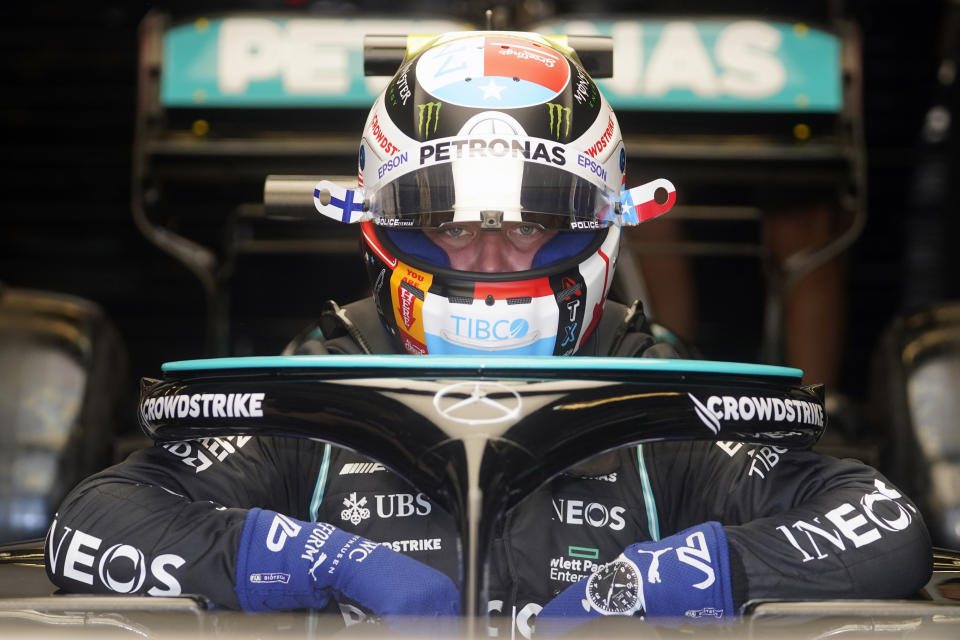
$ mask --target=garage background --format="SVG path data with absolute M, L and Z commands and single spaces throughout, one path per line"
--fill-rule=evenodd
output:
M 140 376 L 157 374 L 161 362 L 213 354 L 204 340 L 204 298 L 199 284 L 186 269 L 150 244 L 135 229 L 130 212 L 130 170 L 136 88 L 137 26 L 150 9 L 235 9 L 239 3 L 155 4 L 135 1 L 87 3 L 54 1 L 42 3 L 5 3 L 0 22 L 0 126 L 4 149 L 0 206 L 0 281 L 11 287 L 34 288 L 75 294 L 100 304 L 117 325 L 130 353 L 130 391 Z M 840 390 L 858 399 L 866 395 L 871 359 L 881 332 L 897 313 L 957 295 L 957 257 L 947 239 L 956 237 L 957 223 L 943 204 L 957 195 L 943 189 L 957 165 L 948 170 L 956 142 L 923 136 L 928 112 L 938 101 L 956 104 L 956 90 L 938 81 L 946 19 L 955 14 L 949 2 L 862 1 L 823 4 L 823 11 L 842 12 L 859 23 L 863 38 L 866 141 L 868 155 L 869 215 L 866 230 L 848 256 L 847 285 L 849 308 Z M 255 260 L 237 270 L 230 314 L 236 327 L 233 352 L 276 353 L 294 329 L 315 316 L 326 297 L 345 301 L 362 282 L 342 279 L 341 274 L 361 271 L 359 260 L 302 255 Z M 753 360 L 756 353 L 730 337 L 755 330 L 760 306 L 747 300 L 735 310 L 722 303 L 721 284 L 702 288 L 701 348 L 706 358 Z M 387 3 L 290 2 L 241 3 L 251 9 L 358 15 L 383 9 Z M 481 22 L 484 3 L 443 3 L 449 16 Z M 732 3 L 730 10 L 787 15 L 790 3 Z M 697 12 L 705 7 L 689 3 L 670 3 L 672 13 Z M 529 10 L 530 2 L 500 5 L 504 11 Z M 656 12 L 662 3 L 640 2 L 628 6 Z M 431 8 L 430 3 L 410 4 L 411 11 Z

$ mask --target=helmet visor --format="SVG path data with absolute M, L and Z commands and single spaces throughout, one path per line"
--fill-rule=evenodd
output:
M 473 162 L 457 162 L 427 166 L 386 183 L 368 196 L 368 207 L 375 223 L 392 227 L 411 228 L 438 228 L 446 224 L 479 221 L 485 225 L 500 222 L 527 222 L 550 230 L 597 229 L 615 222 L 616 195 L 586 179 L 558 167 L 526 161 L 492 163 L 486 157 Z

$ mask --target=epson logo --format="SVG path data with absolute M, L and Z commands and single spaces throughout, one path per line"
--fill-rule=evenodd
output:
M 99 554 L 103 542 L 101 538 L 64 526 L 60 540 L 55 539 L 59 521 L 54 520 L 46 539 L 47 566 L 50 572 L 87 585 L 93 585 L 95 581 L 111 591 L 122 594 L 139 593 L 149 577 L 155 584 L 145 592 L 152 596 L 176 596 L 181 594 L 181 586 L 169 570 L 180 568 L 185 562 L 184 558 L 175 554 L 161 554 L 148 561 L 142 550 L 127 544 L 114 544 Z M 64 560 L 63 564 L 58 563 L 62 556 Z M 62 549 L 66 541 L 67 547 Z
M 556 518 L 562 522 L 573 525 L 587 525 L 597 528 L 608 527 L 613 530 L 620 531 L 626 526 L 623 516 L 626 510 L 624 506 L 614 506 L 609 508 L 605 505 L 597 502 L 592 502 L 585 504 L 583 500 L 554 499 L 552 503 Z
M 202 394 L 179 394 L 146 399 L 141 406 L 141 413 L 149 421 L 179 418 L 224 418 L 263 417 L 262 405 L 265 393 L 204 393 Z
M 710 396 L 704 404 L 692 394 L 688 393 L 698 417 L 714 434 L 719 433 L 721 426 L 720 421 L 737 421 L 770 420 L 777 422 L 802 423 L 822 427 L 824 423 L 823 407 L 816 403 L 798 400 L 749 396 Z
M 585 168 L 605 182 L 607 179 L 607 173 L 605 168 L 591 158 L 578 153 L 578 165 Z
M 408 152 L 403 152 L 387 159 L 378 169 L 378 179 L 382 179 L 385 174 L 389 173 L 394 169 L 406 163 L 408 159 Z
M 520 318 L 510 320 L 504 319 L 491 322 L 485 319 L 460 316 L 450 316 L 455 323 L 455 335 L 477 340 L 503 340 L 523 338 L 529 332 L 529 324 L 526 319 Z

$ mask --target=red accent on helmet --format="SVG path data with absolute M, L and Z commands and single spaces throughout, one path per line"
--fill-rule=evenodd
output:
M 410 336 L 409 334 L 402 330 L 401 329 L 402 340 L 405 351 L 410 354 L 415 355 L 427 355 L 427 346 Z
M 474 299 L 485 299 L 489 296 L 496 300 L 501 300 L 513 298 L 529 297 L 533 298 L 554 295 L 547 277 L 530 280 L 495 283 L 476 282 Z
M 485 39 L 483 76 L 496 76 L 519 79 L 532 82 L 555 92 L 561 91 L 568 82 L 570 72 L 565 57 L 548 47 L 524 38 L 505 36 L 496 36 Z M 513 55 L 507 52 L 512 49 L 516 50 Z M 533 56 L 525 55 L 529 51 Z
M 364 221 L 360 223 L 362 236 L 367 245 L 377 254 L 380 259 L 392 269 L 395 269 L 399 261 L 387 251 L 382 245 L 376 235 L 373 223 L 370 221 Z
M 588 339 L 598 324 L 603 312 L 603 304 L 604 300 L 602 297 L 599 302 L 595 304 L 592 317 L 590 323 L 581 336 L 580 342 L 577 346 L 578 349 L 583 346 L 584 342 Z M 604 276 L 604 283 L 602 291 L 606 292 L 610 268 L 610 262 L 609 258 L 601 249 L 596 252 L 604 261 L 606 266 Z
M 641 222 L 651 219 L 672 208 L 676 200 L 676 191 L 669 191 L 667 199 L 665 203 L 661 204 L 653 200 L 635 205 L 635 209 L 639 220 Z

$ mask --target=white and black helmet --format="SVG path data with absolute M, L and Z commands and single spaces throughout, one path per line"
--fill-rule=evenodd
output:
M 364 257 L 381 321 L 399 349 L 410 354 L 459 354 L 570 355 L 580 347 L 598 324 L 617 261 L 621 228 L 670 210 L 676 197 L 672 183 L 662 179 L 625 191 L 625 151 L 616 115 L 571 50 L 559 40 L 532 33 L 487 31 L 449 33 L 430 40 L 409 55 L 369 113 L 359 149 L 358 189 L 346 189 L 322 180 L 315 189 L 315 206 L 325 215 L 346 222 L 361 222 Z M 498 230 L 512 224 L 549 231 L 552 237 L 538 249 L 528 270 L 466 271 L 452 268 L 448 255 L 424 231 L 468 222 L 487 230 Z M 659 205 L 652 196 L 658 187 L 666 191 L 667 200 Z

